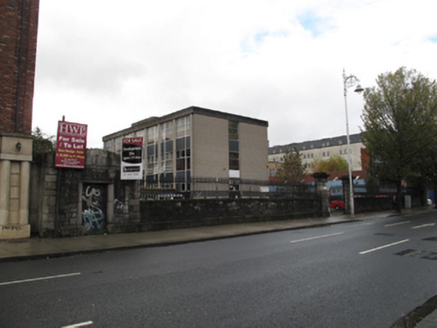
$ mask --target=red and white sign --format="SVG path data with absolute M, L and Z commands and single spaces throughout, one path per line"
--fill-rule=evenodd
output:
M 131 138 L 123 138 L 122 141 L 121 167 L 121 180 L 141 180 L 143 177 L 143 166 L 142 162 L 143 146 L 143 137 L 135 137 Z
M 56 144 L 55 167 L 62 168 L 72 168 L 85 169 L 85 164 L 86 145 L 87 137 L 87 125 L 84 124 L 74 123 L 63 121 L 58 121 L 58 130 Z

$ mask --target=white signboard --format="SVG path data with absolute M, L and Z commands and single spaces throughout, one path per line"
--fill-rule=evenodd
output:
M 143 147 L 143 137 L 135 137 L 133 138 L 123 138 L 122 141 L 121 167 L 121 180 L 139 180 L 143 179 L 143 165 L 142 161 Z

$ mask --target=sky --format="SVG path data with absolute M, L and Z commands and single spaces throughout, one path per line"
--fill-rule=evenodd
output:
M 129 127 L 135 122 L 154 116 L 159 117 L 192 106 L 196 106 L 269 121 L 268 136 L 270 146 L 346 135 L 346 123 L 343 73 L 356 76 L 364 88 L 376 86 L 377 76 L 403 67 L 414 69 L 433 80 L 437 78 L 437 26 L 435 20 L 436 0 L 168 0 L 161 1 L 143 0 L 40 0 L 40 4 L 33 114 L 33 129 L 38 127 L 48 135 L 56 135 L 58 121 L 65 117 L 66 121 L 88 125 L 87 148 L 103 148 L 102 137 Z M 363 97 L 351 88 L 347 89 L 349 133 L 360 133 Z

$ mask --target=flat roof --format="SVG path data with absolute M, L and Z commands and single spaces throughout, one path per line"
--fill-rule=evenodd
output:
M 103 137 L 103 141 L 121 136 L 135 132 L 153 126 L 160 124 L 185 116 L 192 114 L 214 117 L 223 119 L 236 121 L 249 124 L 263 126 L 268 127 L 268 122 L 266 121 L 243 116 L 199 107 L 193 106 L 159 117 L 150 117 L 140 121 L 132 123 L 131 127 L 110 134 Z
M 290 150 L 297 149 L 298 151 L 316 149 L 324 148 L 341 145 L 347 145 L 347 135 L 342 136 L 335 137 L 329 138 L 325 138 L 317 140 L 308 141 L 297 143 L 291 143 L 291 144 L 269 147 L 269 152 L 268 150 L 269 155 L 276 154 L 283 154 L 286 150 Z M 350 135 L 350 144 L 361 143 L 360 133 Z

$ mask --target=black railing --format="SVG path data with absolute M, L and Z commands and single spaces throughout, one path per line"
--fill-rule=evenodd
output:
M 146 180 L 142 186 L 141 191 L 141 200 L 147 200 L 171 199 L 184 198 L 250 198 L 269 197 L 269 190 L 268 181 L 254 180 L 247 180 L 235 178 L 214 178 L 197 177 L 188 179 L 166 179 L 162 181 L 156 181 L 150 182 Z
M 270 193 L 270 196 L 275 197 L 301 198 L 302 197 L 316 197 L 316 189 L 315 185 L 302 183 L 300 184 L 287 184 L 277 185 L 275 191 Z

